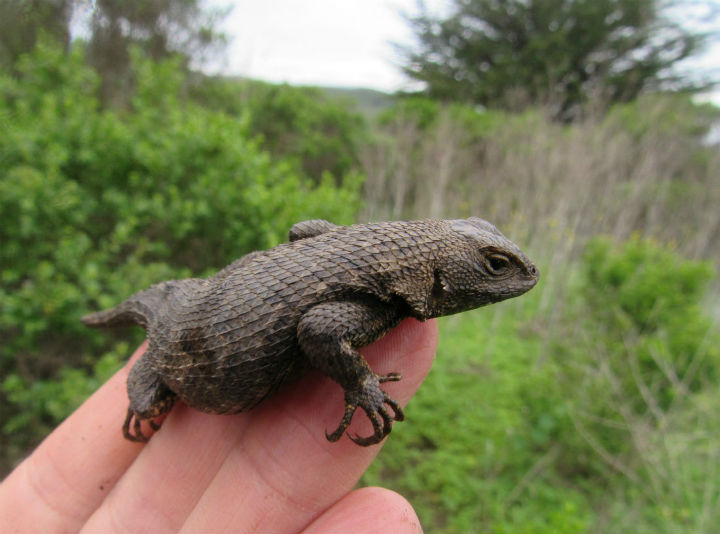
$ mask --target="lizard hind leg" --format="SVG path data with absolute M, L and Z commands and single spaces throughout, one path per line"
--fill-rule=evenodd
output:
M 152 431 L 160 430 L 161 423 L 157 423 L 156 419 L 170 411 L 176 398 L 176 394 L 165 385 L 152 365 L 154 356 L 152 346 L 147 351 L 133 366 L 129 374 L 127 382 L 127 389 L 130 402 L 122 429 L 124 437 L 130 441 L 145 442 L 150 438 L 142 432 L 142 421 L 147 421 Z

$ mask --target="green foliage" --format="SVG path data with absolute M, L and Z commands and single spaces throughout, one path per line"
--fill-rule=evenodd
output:
M 491 107 L 519 109 L 531 104 L 548 103 L 556 107 L 555 117 L 568 120 L 577 115 L 577 107 L 585 102 L 589 96 L 601 94 L 611 102 L 632 100 L 643 92 L 655 89 L 670 81 L 674 87 L 695 87 L 692 81 L 679 79 L 668 71 L 674 64 L 698 51 L 703 40 L 702 35 L 689 32 L 663 16 L 658 0 L 516 0 L 501 2 L 490 0 L 456 0 L 451 14 L 446 18 L 435 17 L 426 11 L 409 20 L 419 40 L 418 49 L 406 49 L 406 73 L 426 83 L 428 94 L 436 98 L 469 101 Z
M 164 279 L 208 274 L 247 252 L 284 242 L 288 228 L 298 220 L 321 217 L 342 223 L 351 223 L 358 206 L 359 175 L 340 176 L 340 187 L 328 175 L 311 182 L 288 161 L 274 160 L 251 139 L 246 119 L 206 109 L 182 99 L 183 76 L 175 62 L 152 63 L 133 51 L 134 71 L 138 86 L 129 112 L 102 110 L 97 99 L 98 76 L 86 66 L 81 49 L 69 54 L 43 44 L 19 63 L 18 77 L 0 76 L 0 115 L 4 129 L 0 138 L 0 296 L 0 361 L 8 403 L 2 402 L 3 440 L 17 450 L 37 440 L 97 385 L 95 356 L 105 351 L 119 361 L 118 340 L 137 344 L 141 332 L 109 334 L 90 331 L 78 323 L 81 314 L 115 305 L 132 293 Z
M 686 261 L 671 250 L 651 241 L 634 238 L 618 247 L 606 239 L 596 238 L 588 244 L 584 257 L 586 279 L 584 291 L 593 315 L 612 328 L 613 334 L 630 331 L 655 332 L 675 327 L 675 318 L 679 317 L 689 326 L 700 321 L 699 305 L 704 291 L 713 275 L 713 268 L 708 262 Z
M 717 343 L 707 345 L 712 323 L 703 315 L 700 305 L 706 288 L 714 273 L 710 263 L 684 260 L 667 247 L 662 247 L 650 241 L 632 240 L 616 248 L 607 240 L 595 239 L 587 247 L 584 292 L 588 307 L 587 316 L 591 322 L 586 332 L 592 332 L 596 350 L 600 349 L 607 357 L 602 361 L 621 383 L 625 402 L 636 411 L 654 410 L 663 414 L 673 401 L 686 390 L 695 391 L 704 383 L 717 383 L 720 363 L 720 350 Z
M 617 104 L 611 108 L 605 120 L 609 122 L 619 121 L 622 126 L 638 138 L 651 132 L 656 132 L 661 135 L 681 135 L 690 141 L 703 142 L 711 129 L 720 117 L 720 108 L 710 103 L 699 103 L 684 93 L 661 93 L 645 96 L 632 102 Z
M 433 128 L 438 126 L 438 122 L 446 115 L 453 121 L 457 128 L 466 134 L 467 142 L 476 142 L 484 137 L 491 136 L 498 127 L 511 121 L 524 120 L 525 115 L 532 115 L 532 112 L 516 115 L 512 115 L 502 111 L 482 109 L 472 105 L 459 102 L 444 104 L 430 98 L 416 95 L 409 95 L 398 98 L 394 105 L 379 115 L 378 120 L 379 124 L 386 127 L 398 122 L 413 121 L 421 131 L 432 132 Z
M 589 243 L 585 253 L 583 281 L 580 288 L 584 301 L 579 312 L 584 321 L 565 341 L 558 344 L 564 358 L 585 361 L 586 371 L 584 387 L 574 396 L 574 424 L 612 468 L 622 474 L 630 484 L 621 490 L 635 502 L 633 510 L 614 510 L 610 515 L 610 523 L 621 526 L 629 513 L 648 530 L 666 529 L 671 525 L 680 530 L 702 531 L 720 519 L 715 508 L 708 508 L 708 499 L 718 499 L 720 489 L 706 485 L 707 468 L 720 464 L 720 457 L 711 444 L 720 442 L 715 410 L 707 408 L 708 397 L 716 398 L 720 366 L 720 336 L 703 309 L 706 291 L 716 272 L 710 263 L 685 259 L 670 247 L 635 238 L 621 244 L 598 238 Z M 640 512 L 650 506 L 662 515 Z
M 394 106 L 387 109 L 379 115 L 378 122 L 383 126 L 388 126 L 395 122 L 409 120 L 415 122 L 420 129 L 425 130 L 431 126 L 436 121 L 442 110 L 442 106 L 438 101 L 428 98 L 414 95 L 412 96 L 398 99 Z
M 49 38 L 67 50 L 70 46 L 71 33 L 80 34 L 86 39 L 87 59 L 101 78 L 100 98 L 103 105 L 127 106 L 136 88 L 132 60 L 132 46 L 141 46 L 146 55 L 154 60 L 163 60 L 174 56 L 185 66 L 199 66 L 206 59 L 222 50 L 227 41 L 226 36 L 217 30 L 220 22 L 229 12 L 230 8 L 221 8 L 196 0 L 94 0 L 90 6 L 86 0 L 4 0 L 0 5 L 0 66 L 11 69 L 22 55 L 32 52 L 38 42 Z M 78 12 L 86 16 L 73 17 Z
M 40 424 L 45 432 L 49 432 L 58 422 L 66 417 L 101 385 L 114 374 L 132 349 L 128 343 L 118 343 L 114 351 L 106 354 L 95 363 L 89 376 L 83 369 L 62 367 L 54 381 L 35 381 L 30 383 L 17 374 L 10 375 L 3 383 L 2 387 L 10 402 L 23 407 L 23 412 L 9 419 L 3 426 L 2 431 L 11 434 L 22 430 L 27 426 Z
M 292 87 L 288 85 L 275 85 L 257 81 L 204 78 L 190 89 L 193 99 L 204 106 L 234 115 L 247 117 L 249 134 L 259 137 L 261 146 L 275 156 L 291 161 L 304 173 L 318 180 L 327 171 L 338 180 L 358 167 L 358 155 L 361 143 L 367 135 L 367 127 L 360 115 L 350 110 L 350 102 L 329 96 L 319 89 L 310 87 Z
M 216 29 L 229 10 L 195 0 L 95 0 L 92 5 L 92 16 L 85 31 L 89 36 L 86 44 L 88 61 L 101 77 L 100 99 L 103 105 L 115 107 L 126 107 L 138 87 L 134 70 L 132 47 L 141 47 L 146 55 L 153 60 L 158 61 L 173 57 L 184 67 L 191 65 L 200 66 L 206 58 L 221 51 L 227 42 L 226 36 Z M 74 0 L 76 9 L 83 9 L 84 0 Z

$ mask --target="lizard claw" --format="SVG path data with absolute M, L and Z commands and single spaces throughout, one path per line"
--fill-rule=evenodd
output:
M 397 372 L 382 376 L 375 376 L 373 380 L 367 381 L 362 389 L 346 392 L 346 407 L 344 415 L 338 428 L 331 434 L 326 433 L 326 438 L 332 442 L 339 440 L 342 435 L 350 424 L 353 415 L 357 408 L 361 407 L 372 424 L 374 431 L 372 435 L 365 437 L 357 435 L 348 437 L 355 443 L 362 446 L 367 446 L 376 444 L 383 440 L 391 431 L 393 421 L 404 421 L 404 413 L 397 402 L 380 389 L 379 384 L 388 381 L 398 381 L 402 377 Z M 385 408 L 384 403 L 392 409 L 392 414 Z
M 390 373 L 386 375 L 378 375 L 378 380 L 380 383 L 389 382 L 393 382 L 401 380 L 402 376 L 400 373 L 394 372 L 395 373 Z
M 327 431 L 325 432 L 327 440 L 331 442 L 335 442 L 338 441 L 350 423 L 354 413 L 357 408 L 357 404 L 346 403 L 346 409 L 342 420 L 340 424 L 336 430 L 332 434 L 328 434 Z
M 150 439 L 142 433 L 141 426 L 141 420 L 133 410 L 129 408 L 122 428 L 124 439 L 135 442 L 146 442 Z M 131 422 L 132 424 L 134 433 L 131 433 L 130 428 Z
M 151 439 L 142 432 L 141 425 L 142 418 L 130 408 L 128 408 L 126 418 L 122 428 L 123 436 L 129 441 L 145 443 Z M 153 431 L 159 430 L 162 425 L 162 421 L 159 423 L 153 419 L 149 419 L 148 424 Z M 132 423 L 132 432 L 131 434 L 130 427 Z

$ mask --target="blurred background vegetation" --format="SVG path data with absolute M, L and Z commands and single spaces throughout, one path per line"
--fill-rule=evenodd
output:
M 720 345 L 717 271 L 720 257 L 720 157 L 717 141 L 718 108 L 693 99 L 714 80 L 678 74 L 675 63 L 698 52 L 711 36 L 691 32 L 666 18 L 667 6 L 658 0 L 457 0 L 445 19 L 423 12 L 408 19 L 418 38 L 417 46 L 404 50 L 406 73 L 425 84 L 421 92 L 397 95 L 274 85 L 250 80 L 206 76 L 198 68 L 205 56 L 221 50 L 227 38 L 216 30 L 224 13 L 196 0 L 96 0 L 85 35 L 71 40 L 71 19 L 82 0 L 6 0 L 0 7 L 0 468 L 4 474 L 127 359 L 143 332 L 96 332 L 81 327 L 79 316 L 115 304 L 134 292 L 164 279 L 210 274 L 246 252 L 280 244 L 294 221 L 323 217 L 339 223 L 400 218 L 482 216 L 494 222 L 540 264 L 542 283 L 524 298 L 442 320 L 440 349 L 432 373 L 408 408 L 411 424 L 398 425 L 363 482 L 394 488 L 411 499 L 427 531 L 564 532 L 649 531 L 707 532 L 720 523 Z

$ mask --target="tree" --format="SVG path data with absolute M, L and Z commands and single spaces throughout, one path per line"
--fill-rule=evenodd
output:
M 0 3 L 0 67 L 11 68 L 21 54 L 31 52 L 35 47 L 39 33 L 43 32 L 67 48 L 70 41 L 69 24 L 72 13 L 73 0 L 5 0 Z
M 643 92 L 666 88 L 694 90 L 700 87 L 674 73 L 670 67 L 699 51 L 705 36 L 689 32 L 662 16 L 660 0 L 454 0 L 454 10 L 446 19 L 434 16 L 421 4 L 421 14 L 408 19 L 419 41 L 419 49 L 403 49 L 406 58 L 405 72 L 413 78 L 425 82 L 430 96 L 445 99 L 458 99 L 492 107 L 515 109 L 541 102 L 552 106 L 556 117 L 565 120 L 573 118 L 589 96 L 600 96 L 607 104 L 631 100 Z
M 130 47 L 138 45 L 147 57 L 159 62 L 171 55 L 180 55 L 185 67 L 196 67 L 209 55 L 220 50 L 226 41 L 225 36 L 215 28 L 229 10 L 210 6 L 208 0 L 64 0 L 0 0 L 0 67 L 12 69 L 21 55 L 33 51 L 40 35 L 69 51 L 72 32 L 88 36 L 86 46 L 88 60 L 101 76 L 101 99 L 104 104 L 126 105 L 132 96 L 134 83 L 132 76 Z
M 131 61 L 129 50 L 131 45 L 139 45 L 148 57 L 154 60 L 164 59 L 173 54 L 182 55 L 186 67 L 193 61 L 199 62 L 204 54 L 225 43 L 225 37 L 216 30 L 218 22 L 227 14 L 227 10 L 206 7 L 202 0 L 95 0 L 90 25 L 91 35 L 88 45 L 89 60 L 102 76 L 102 102 L 121 104 L 127 103 L 128 95 L 132 94 Z

